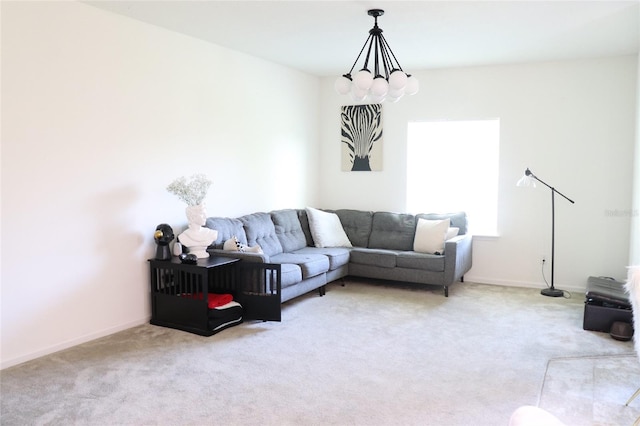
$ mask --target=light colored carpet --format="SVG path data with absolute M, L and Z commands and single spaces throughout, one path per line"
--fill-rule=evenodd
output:
M 640 415 L 640 398 L 634 399 L 627 408 L 624 404 L 640 386 L 640 363 L 637 356 L 633 355 L 616 355 L 592 357 L 581 357 L 559 358 L 550 360 L 543 385 L 539 406 L 550 411 L 569 426 L 591 425 L 631 425 Z
M 511 413 L 520 405 L 536 405 L 559 410 L 554 394 L 557 375 L 568 378 L 560 393 L 592 386 L 592 405 L 617 401 L 619 410 L 629 396 L 616 377 L 599 376 L 594 385 L 570 381 L 590 368 L 578 363 L 563 363 L 563 358 L 591 356 L 626 355 L 624 369 L 633 370 L 626 387 L 639 380 L 632 342 L 617 342 L 604 333 L 582 331 L 583 294 L 570 299 L 541 297 L 538 290 L 462 283 L 452 286 L 449 299 L 442 296 L 440 289 L 349 280 L 345 286 L 330 284 L 324 297 L 312 293 L 283 304 L 282 323 L 248 322 L 208 338 L 147 324 L 1 371 L 1 424 L 5 425 L 44 424 L 67 425 L 146 424 L 303 425 L 507 425 Z M 601 410 L 591 414 L 565 407 L 562 420 L 580 424 L 603 424 Z M 627 410 L 636 414 L 640 399 Z M 564 405 L 576 402 L 565 397 Z

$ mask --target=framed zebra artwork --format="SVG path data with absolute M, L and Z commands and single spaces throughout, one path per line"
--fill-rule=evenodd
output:
M 342 171 L 382 171 L 382 144 L 383 140 L 382 117 L 382 106 L 378 103 L 368 105 L 350 105 L 341 107 L 341 138 L 342 152 L 341 165 Z

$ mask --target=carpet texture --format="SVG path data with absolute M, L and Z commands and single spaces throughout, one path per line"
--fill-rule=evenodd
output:
M 570 424 L 608 424 L 603 410 L 584 411 L 582 401 L 558 398 L 578 389 L 592 389 L 590 405 L 613 404 L 631 420 L 637 415 L 640 399 L 629 407 L 623 405 L 640 383 L 639 367 L 632 343 L 613 340 L 605 333 L 582 331 L 583 294 L 569 299 L 543 297 L 538 290 L 462 283 L 452 286 L 449 299 L 442 296 L 440 288 L 348 280 L 345 287 L 331 283 L 324 298 L 312 293 L 283 304 L 283 322 L 246 322 L 209 338 L 151 325 L 140 326 L 1 371 L 1 424 L 6 425 L 52 424 L 57 425 L 172 425 L 193 424 L 264 425 L 506 425 L 512 412 L 521 405 L 536 405 L 563 412 L 554 414 Z M 583 359 L 589 366 L 567 359 L 587 356 L 619 361 L 624 374 L 600 375 L 589 385 L 574 378 L 597 370 L 597 358 Z M 620 375 L 625 377 L 625 390 L 621 389 Z M 580 404 L 574 411 L 567 405 Z
M 539 406 L 553 413 L 569 426 L 591 425 L 632 425 L 640 415 L 640 399 L 633 400 L 628 407 L 624 406 L 626 402 L 640 386 L 640 362 L 635 355 L 617 355 L 594 357 L 560 358 L 550 360 L 543 385 Z

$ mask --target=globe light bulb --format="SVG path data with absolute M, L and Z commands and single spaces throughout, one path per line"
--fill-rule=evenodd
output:
M 384 102 L 385 98 L 385 96 L 381 96 L 370 94 L 368 97 L 369 102 L 371 103 L 378 104 Z
M 363 101 L 367 95 L 367 90 L 361 89 L 359 88 L 354 84 L 353 83 L 350 94 L 353 101 Z
M 373 77 L 371 73 L 368 69 L 363 69 L 358 72 L 354 77 L 353 81 L 354 85 L 361 89 L 365 90 L 369 90 L 369 89 L 373 83 Z
M 386 95 L 389 89 L 389 85 L 385 78 L 379 75 L 374 78 L 371 88 L 369 89 L 371 95 L 382 98 Z
M 405 94 L 404 89 L 396 90 L 390 89 L 387 95 L 388 98 L 394 98 L 399 99 Z
M 411 75 L 409 77 L 408 75 L 407 83 L 405 87 L 405 94 L 408 95 L 412 95 L 416 94 L 419 90 L 419 82 L 417 78 Z
M 407 83 L 407 75 L 399 69 L 394 69 L 391 73 L 389 77 L 389 85 L 391 90 L 397 90 L 404 89 Z

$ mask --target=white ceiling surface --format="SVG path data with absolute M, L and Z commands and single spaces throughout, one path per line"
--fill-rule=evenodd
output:
M 97 7 L 320 76 L 339 75 L 348 72 L 375 22 L 367 13 L 368 9 L 376 8 L 385 9 L 385 14 L 378 19 L 378 24 L 405 71 L 436 68 L 575 59 L 638 54 L 640 42 L 640 0 L 630 1 L 277 1 L 185 1 L 126 0 L 122 1 L 85 1 Z M 362 66 L 362 57 L 355 70 Z

